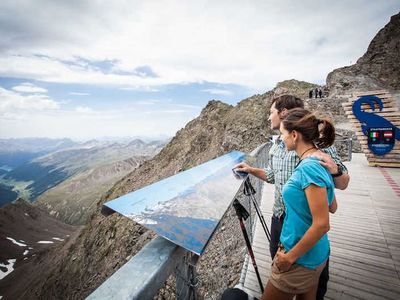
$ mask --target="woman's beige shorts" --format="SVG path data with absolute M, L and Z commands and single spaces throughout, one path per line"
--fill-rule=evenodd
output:
M 309 269 L 297 264 L 293 264 L 288 271 L 284 272 L 279 271 L 275 264 L 275 258 L 272 263 L 270 281 L 276 288 L 284 292 L 291 294 L 302 294 L 308 291 L 313 287 L 317 285 L 319 280 L 320 275 L 326 264 L 326 262 L 319 266 L 315 269 Z

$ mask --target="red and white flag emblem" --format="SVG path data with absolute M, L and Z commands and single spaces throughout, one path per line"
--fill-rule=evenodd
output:
M 385 132 L 384 133 L 384 138 L 392 138 L 393 136 L 393 135 L 392 131 L 387 131 Z

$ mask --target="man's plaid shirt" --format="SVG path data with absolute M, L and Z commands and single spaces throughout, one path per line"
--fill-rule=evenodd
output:
M 275 185 L 275 194 L 273 208 L 273 216 L 280 217 L 285 212 L 285 208 L 281 194 L 283 186 L 291 176 L 295 166 L 299 163 L 299 158 L 295 151 L 287 151 L 284 143 L 279 136 L 271 146 L 268 157 L 268 164 L 265 171 L 267 182 Z M 343 173 L 348 173 L 347 169 L 342 162 L 335 147 L 333 146 L 321 150 L 323 151 L 331 156 L 335 163 L 339 165 Z

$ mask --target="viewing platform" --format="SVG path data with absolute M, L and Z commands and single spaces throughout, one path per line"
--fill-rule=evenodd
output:
M 331 250 L 329 271 L 330 277 L 327 293 L 325 299 L 391 299 L 396 300 L 400 299 L 400 168 L 388 168 L 370 167 L 364 154 L 353 154 L 352 161 L 346 163 L 351 179 L 348 187 L 345 191 L 335 190 L 338 203 L 338 209 L 336 213 L 330 216 L 331 229 L 328 234 L 331 244 Z M 260 223 L 257 221 L 253 243 L 256 260 L 264 286 L 269 279 L 271 261 L 268 242 Z M 241 283 L 244 290 L 257 298 L 261 296 L 260 290 L 252 264 L 248 263 L 243 266 Z M 272 213 L 272 206 L 275 186 L 265 183 L 261 203 L 261 208 L 269 227 Z
M 344 191 L 336 190 L 338 209 L 336 213 L 330 215 L 331 230 L 328 235 L 331 242 L 331 248 L 328 289 L 325 299 L 364 299 L 368 300 L 383 299 L 400 300 L 400 168 L 369 167 L 365 154 L 353 153 L 351 162 L 345 162 L 351 178 L 348 188 Z M 186 250 L 161 237 L 158 237 L 149 243 L 137 254 L 90 295 L 87 299 L 152 299 L 170 275 L 174 275 L 176 279 L 177 299 L 193 299 L 192 294 L 199 284 L 196 278 L 196 258 Z M 264 287 L 269 279 L 271 261 L 268 240 L 257 217 L 253 233 L 253 248 Z M 261 210 L 269 228 L 274 196 L 274 186 L 257 180 L 255 185 L 257 202 L 261 202 Z M 257 298 L 261 297 L 260 288 L 252 264 L 247 256 L 237 286 Z M 257 157 L 265 159 L 268 147 L 261 147 Z M 220 290 L 214 295 L 221 295 L 224 290 Z M 260 166 L 266 163 L 262 160 L 258 162 Z M 239 231 L 237 239 L 242 237 Z

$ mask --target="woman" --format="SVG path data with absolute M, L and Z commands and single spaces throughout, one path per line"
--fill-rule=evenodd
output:
M 335 136 L 335 130 L 332 124 L 327 120 L 320 120 L 308 111 L 304 109 L 294 109 L 289 111 L 286 117 L 281 123 L 280 129 L 282 138 L 288 151 L 295 150 L 300 160 L 292 175 L 284 186 L 282 192 L 283 199 L 285 204 L 286 214 L 280 239 L 281 245 L 272 263 L 271 274 L 269 281 L 261 299 L 292 299 L 296 294 L 298 299 L 309 299 L 315 300 L 319 276 L 325 265 L 330 252 L 329 242 L 326 234 L 329 230 L 329 212 L 335 212 L 337 207 L 334 191 L 334 183 L 331 175 L 319 162 L 317 158 L 313 156 L 317 154 L 319 148 L 329 147 L 333 144 Z

